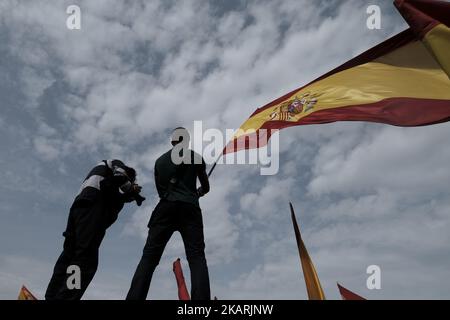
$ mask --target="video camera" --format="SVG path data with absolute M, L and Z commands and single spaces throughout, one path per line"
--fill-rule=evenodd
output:
M 136 201 L 137 206 L 141 206 L 143 202 L 144 200 L 145 202 L 146 198 L 140 195 L 140 193 L 142 189 L 141 185 L 140 187 L 136 182 L 134 182 L 131 188 L 131 190 L 128 194 L 128 199 L 132 201 Z
M 136 201 L 137 206 L 141 206 L 142 204 L 146 199 L 146 198 L 142 196 L 138 193 L 137 193 L 132 196 L 134 196 L 134 200 Z

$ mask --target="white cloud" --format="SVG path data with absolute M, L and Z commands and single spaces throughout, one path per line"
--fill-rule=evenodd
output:
M 49 140 L 42 137 L 38 137 L 34 139 L 34 145 L 36 149 L 37 152 L 46 160 L 53 160 L 57 158 L 58 158 L 59 154 L 60 154 L 58 149 L 54 146 L 53 146 Z
M 315 176 L 309 186 L 310 193 L 319 194 L 332 192 L 347 193 L 372 192 L 376 190 L 384 189 L 398 193 L 408 193 L 412 192 L 424 195 L 435 194 L 444 188 L 450 180 L 450 173 L 447 165 L 450 159 L 449 149 L 437 147 L 445 144 L 445 138 L 448 134 L 450 127 L 446 124 L 433 126 L 420 128 L 405 128 L 385 127 L 372 131 L 368 138 L 358 139 L 356 134 L 345 137 L 340 137 L 322 145 L 313 170 Z
M 289 202 L 291 191 L 294 187 L 294 178 L 287 178 L 282 180 L 272 179 L 268 179 L 267 183 L 256 193 L 247 193 L 242 196 L 240 200 L 241 209 L 245 211 L 245 214 L 257 219 L 269 219 L 274 213 L 278 211 L 281 204 L 285 204 Z

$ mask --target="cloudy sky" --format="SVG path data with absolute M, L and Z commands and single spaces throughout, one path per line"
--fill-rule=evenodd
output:
M 55 261 L 61 251 L 68 210 L 87 172 L 101 159 L 118 158 L 137 168 L 147 201 L 141 209 L 129 204 L 109 231 L 101 247 L 99 271 L 84 298 L 89 299 L 124 299 L 146 238 L 148 220 L 157 198 L 152 178 L 154 161 L 162 152 L 168 150 L 168 136 L 172 128 L 182 125 L 192 130 L 194 120 L 202 120 L 204 128 L 237 128 L 255 109 L 326 72 L 407 27 L 390 1 L 286 0 L 254 1 L 216 0 L 212 1 L 112 1 L 31 1 L 1 0 L 0 5 L 0 178 L 0 299 L 15 299 L 21 284 L 27 285 L 39 298 L 43 297 Z M 383 125 L 352 122 L 298 127 L 283 130 L 280 136 L 280 172 L 273 176 L 261 176 L 257 165 L 221 165 L 213 172 L 211 193 L 201 200 L 212 291 L 219 299 L 306 299 L 306 294 L 288 208 L 288 200 L 293 202 L 304 238 L 328 299 L 339 299 L 336 281 L 370 299 L 450 299 L 450 190 L 450 149 L 448 145 L 449 123 L 419 128 L 400 128 Z M 177 299 L 177 294 L 171 263 L 178 257 L 182 257 L 186 279 L 189 274 L 180 235 L 174 234 L 154 276 L 149 295 L 151 299 Z M 366 26 L 368 4 L 379 4 L 382 14 L 381 30 L 369 30 Z M 79 5 L 82 15 L 81 30 L 68 30 L 66 8 L 72 4 Z M 368 290 L 366 268 L 375 264 L 381 267 L 381 290 Z

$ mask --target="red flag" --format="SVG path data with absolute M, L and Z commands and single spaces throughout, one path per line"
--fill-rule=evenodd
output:
M 187 289 L 182 269 L 180 259 L 178 258 L 173 264 L 173 271 L 175 275 L 177 283 L 178 289 L 178 294 L 179 300 L 190 300 L 190 296 Z
M 337 284 L 338 288 L 340 292 L 341 296 L 343 300 L 366 300 L 366 299 L 351 291 L 343 287 L 338 283 Z

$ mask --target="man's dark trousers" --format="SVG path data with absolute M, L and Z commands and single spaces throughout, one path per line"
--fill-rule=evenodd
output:
M 100 199 L 92 203 L 84 203 L 73 206 L 70 211 L 67 227 L 64 233 L 65 238 L 63 251 L 55 265 L 53 275 L 48 286 L 45 296 L 46 300 L 80 300 L 97 271 L 99 247 L 105 235 L 107 218 L 105 217 L 106 211 L 103 203 Z M 80 267 L 80 289 L 69 289 L 67 286 L 67 280 L 70 274 L 67 274 L 67 269 L 71 264 Z
M 208 270 L 204 251 L 205 247 L 203 231 L 203 226 L 201 210 L 198 206 L 186 202 L 161 200 L 153 212 L 149 224 L 149 234 L 143 251 L 143 255 L 134 275 L 131 286 L 127 296 L 127 300 L 145 300 L 149 289 L 152 276 L 155 269 L 159 262 L 165 247 L 171 236 L 175 231 L 179 231 L 183 240 L 191 274 L 191 300 L 210 300 L 210 287 Z

